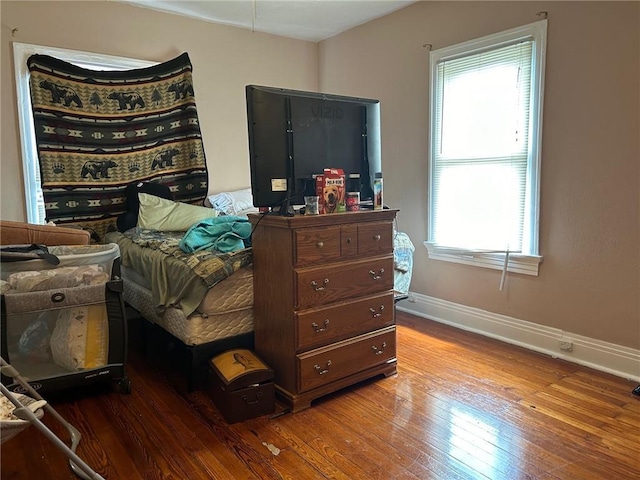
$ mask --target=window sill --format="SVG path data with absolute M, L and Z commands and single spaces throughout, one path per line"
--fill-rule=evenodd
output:
M 427 249 L 429 258 L 431 259 L 475 266 L 503 271 L 505 259 L 505 253 L 490 253 L 459 250 L 437 246 L 425 241 L 424 245 Z M 534 276 L 538 276 L 539 270 L 539 266 L 542 261 L 542 256 L 526 255 L 518 253 L 510 253 L 509 256 L 507 270 L 509 272 Z

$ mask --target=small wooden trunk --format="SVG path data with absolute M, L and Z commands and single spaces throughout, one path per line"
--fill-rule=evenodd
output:
M 215 404 L 228 423 L 234 423 L 274 412 L 275 406 L 274 374 L 272 370 L 257 357 L 254 352 L 244 349 L 235 349 L 223 353 L 209 360 L 209 389 Z

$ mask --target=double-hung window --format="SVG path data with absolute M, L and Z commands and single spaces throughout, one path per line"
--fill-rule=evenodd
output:
M 429 167 L 428 251 L 431 258 L 537 275 L 540 258 L 538 248 L 539 187 L 543 91 L 547 19 L 535 23 L 461 44 L 435 50 L 430 53 L 431 80 L 430 84 L 431 120 Z
M 85 68 L 97 70 L 123 70 L 153 66 L 156 62 L 72 50 L 14 42 L 13 46 L 16 81 L 18 113 L 21 139 L 23 172 L 25 187 L 25 202 L 28 223 L 45 223 L 45 212 L 43 196 L 40 181 L 40 175 L 31 104 L 29 84 L 29 72 L 27 66 L 27 59 L 34 54 L 40 54 L 49 55 Z

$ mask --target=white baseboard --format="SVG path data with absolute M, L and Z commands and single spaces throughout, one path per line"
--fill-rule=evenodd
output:
M 640 382 L 640 350 L 630 348 L 567 332 L 561 330 L 451 302 L 436 298 L 410 292 L 408 299 L 398 302 L 397 309 L 409 313 L 516 345 L 631 380 Z M 572 351 L 560 350 L 560 342 L 571 342 L 573 347 Z

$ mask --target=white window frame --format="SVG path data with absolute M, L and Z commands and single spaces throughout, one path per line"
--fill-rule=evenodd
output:
M 27 59 L 34 54 L 40 54 L 49 55 L 83 67 L 98 70 L 124 70 L 148 67 L 159 63 L 144 60 L 52 47 L 17 42 L 13 42 L 14 66 L 16 82 L 17 106 L 21 143 L 25 198 L 25 205 L 28 223 L 45 224 L 45 215 L 44 204 L 40 182 L 39 166 L 29 85 L 29 71 L 27 65 Z
M 528 245 L 528 252 L 516 253 L 497 251 L 483 251 L 447 248 L 433 244 L 433 162 L 435 145 L 431 142 L 429 149 L 429 173 L 428 240 L 423 243 L 427 249 L 429 258 L 439 260 L 537 276 L 542 258 L 539 254 L 539 217 L 542 126 L 546 49 L 547 23 L 546 19 L 502 32 L 430 52 L 430 138 L 434 139 L 436 113 L 435 94 L 437 83 L 437 62 L 444 59 L 464 55 L 520 40 L 534 40 L 533 69 L 531 81 L 532 93 L 530 111 L 532 120 L 531 125 L 530 153 L 527 164 L 527 175 L 526 216 L 529 220 L 523 227 L 524 233 L 523 244 Z

